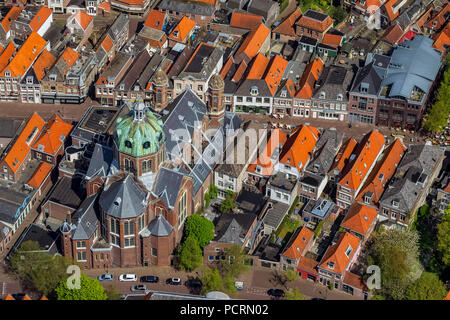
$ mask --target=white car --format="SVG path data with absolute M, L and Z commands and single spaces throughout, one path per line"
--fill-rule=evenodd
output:
M 134 274 L 123 274 L 119 276 L 119 281 L 131 282 L 136 281 L 137 281 L 137 276 Z

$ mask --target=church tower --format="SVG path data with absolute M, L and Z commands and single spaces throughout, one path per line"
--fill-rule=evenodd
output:
M 153 90 L 153 107 L 156 112 L 160 112 L 162 110 L 167 106 L 168 102 L 168 94 L 169 80 L 167 75 L 163 70 L 159 69 L 152 78 Z
M 210 120 L 209 127 L 218 127 L 222 125 L 222 121 L 224 116 L 224 103 L 223 99 L 224 87 L 225 86 L 224 81 L 219 74 L 214 74 L 211 78 L 209 82 L 208 102 L 207 103 L 209 119 Z

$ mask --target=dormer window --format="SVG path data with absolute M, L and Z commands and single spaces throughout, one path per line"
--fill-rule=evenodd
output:
M 325 92 L 321 91 L 323 92 L 320 92 L 319 98 L 321 99 L 325 99 L 326 97 L 326 96 Z
M 125 90 L 125 88 L 124 84 L 120 84 L 120 90 Z
M 5 77 L 10 77 L 11 75 L 10 71 L 8 70 L 6 70 L 5 73 Z
M 49 75 L 50 82 L 51 81 L 56 81 L 56 75 L 54 74 L 53 74 Z
M 399 204 L 399 202 L 395 200 L 392 201 L 392 206 L 396 208 L 398 208 Z
M 282 90 L 280 96 L 282 97 L 286 97 L 287 95 L 287 91 L 286 90 Z
M 353 249 L 349 244 L 348 247 L 345 252 L 345 255 L 349 258 L 353 250 Z
M 343 95 L 342 94 L 338 94 L 337 96 L 337 100 L 340 101 L 344 100 L 343 99 Z
M 252 86 L 254 87 L 251 87 L 250 94 L 254 96 L 254 95 L 258 95 L 258 88 L 256 86 Z
M 174 37 L 177 38 L 178 38 L 179 32 L 178 34 L 178 30 L 175 30 L 174 33 Z
M 327 265 L 329 269 L 332 269 L 333 271 L 335 264 L 336 263 L 329 261 Z
M 27 76 L 26 81 L 27 84 L 33 84 L 33 77 L 31 76 Z

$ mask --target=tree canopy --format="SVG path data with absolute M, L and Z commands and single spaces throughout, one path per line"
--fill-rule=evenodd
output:
M 199 246 L 202 248 L 211 241 L 214 237 L 214 224 L 209 220 L 205 218 L 198 214 L 193 214 L 187 218 L 185 224 L 185 237 L 193 236 L 197 241 Z
M 69 265 L 75 264 L 71 259 L 58 255 L 52 255 L 44 251 L 40 251 L 39 244 L 35 241 L 26 241 L 14 252 L 11 255 L 9 261 L 9 269 L 15 274 L 16 274 L 24 285 L 30 288 L 38 291 L 42 294 L 47 296 L 51 295 L 60 282 L 69 276 L 66 272 Z
M 332 6 L 329 11 L 330 16 L 335 20 L 335 25 L 337 25 L 344 21 L 344 20 L 347 16 L 347 14 L 345 10 L 344 10 L 342 6 Z
M 191 271 L 201 266 L 203 258 L 202 255 L 202 250 L 198 244 L 197 240 L 193 235 L 189 235 L 182 244 L 178 247 L 178 253 L 179 267 L 184 270 Z
M 287 300 L 305 300 L 305 296 L 301 293 L 299 292 L 298 288 L 294 288 L 296 289 L 290 289 L 286 291 L 285 296 Z
M 205 295 L 206 294 L 212 291 L 218 291 L 226 293 L 229 295 L 234 295 L 237 291 L 232 278 L 229 276 L 224 277 L 220 274 L 218 269 L 205 268 L 203 274 L 203 275 L 200 279 L 203 284 L 201 294 Z
M 427 272 L 423 272 L 420 278 L 413 284 L 408 288 L 407 294 L 408 300 L 442 300 L 447 294 L 446 285 L 440 280 L 436 274 Z
M 228 191 L 225 200 L 221 203 L 219 207 L 219 211 L 222 213 L 227 213 L 236 207 L 236 204 L 233 197 L 234 196 L 233 192 Z
M 438 225 L 437 244 L 437 248 L 442 257 L 442 261 L 446 266 L 450 266 L 450 204 L 449 207 L 445 210 L 445 214 L 443 215 L 441 223 Z
M 448 118 L 450 114 L 450 103 L 448 103 L 450 100 L 450 58 L 447 56 L 446 65 L 446 70 L 443 75 L 438 91 L 437 98 L 426 116 L 426 120 L 423 122 L 423 126 L 430 132 L 442 132 L 444 128 L 447 124 Z
M 81 273 L 80 278 L 80 289 L 70 289 L 67 285 L 67 281 L 63 280 L 56 289 L 57 297 L 58 300 L 106 300 L 108 297 L 99 281 L 96 279 L 91 278 Z
M 225 249 L 224 252 L 225 259 L 221 260 L 219 264 L 220 270 L 222 275 L 227 275 L 234 279 L 239 276 L 239 275 L 248 271 L 250 267 L 246 262 L 248 255 L 244 251 L 239 245 L 233 245 L 230 247 Z

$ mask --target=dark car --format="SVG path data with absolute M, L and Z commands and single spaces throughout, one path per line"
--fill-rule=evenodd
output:
M 181 279 L 179 278 L 170 278 L 166 280 L 166 284 L 173 285 L 181 285 Z
M 159 281 L 159 277 L 157 276 L 142 276 L 140 279 L 141 282 L 156 283 L 160 282 Z
M 284 297 L 285 293 L 283 290 L 279 289 L 269 289 L 267 292 L 268 295 L 275 297 Z
M 131 288 L 130 290 L 134 292 L 137 291 L 146 291 L 147 289 L 148 288 L 144 285 L 136 285 L 132 287 Z
M 189 288 L 200 288 L 202 287 L 202 283 L 200 279 L 196 279 L 194 278 L 195 279 L 190 279 L 185 282 L 185 286 Z

